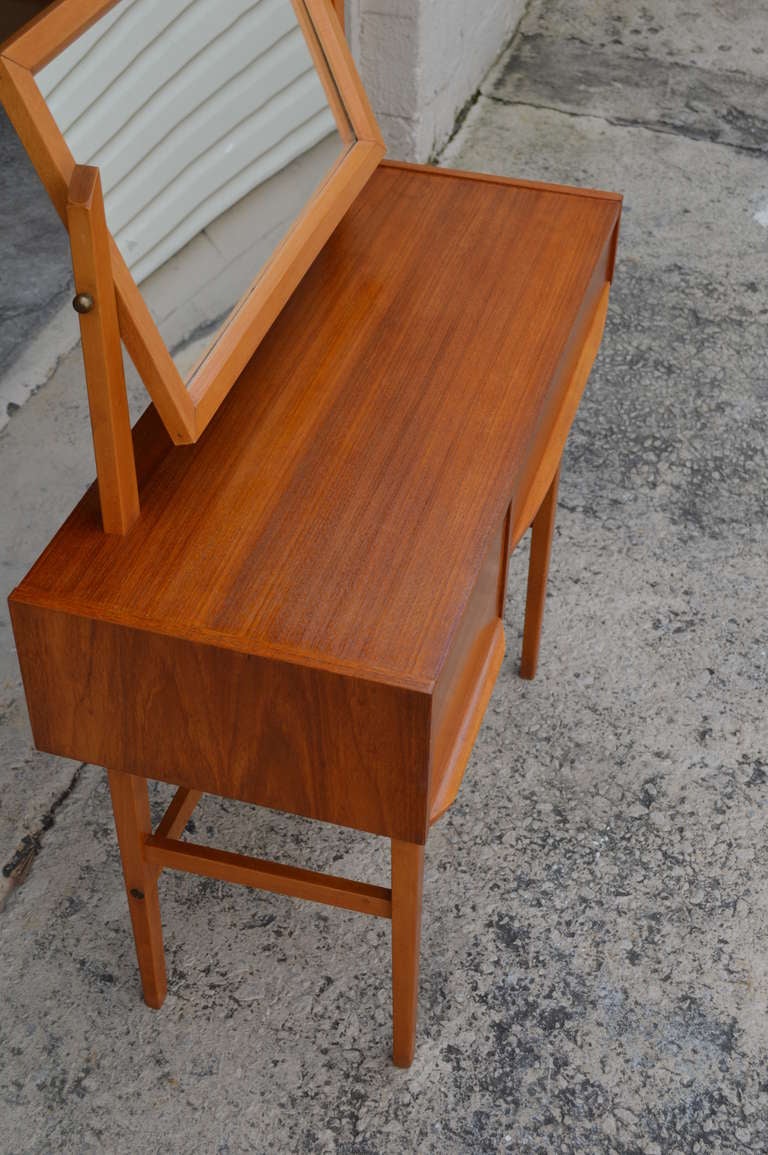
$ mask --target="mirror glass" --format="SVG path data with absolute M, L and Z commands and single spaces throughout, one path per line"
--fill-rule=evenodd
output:
M 121 0 L 35 76 L 76 162 L 100 167 L 108 225 L 184 378 L 189 377 L 318 188 L 352 145 L 352 127 L 337 120 L 301 24 L 311 32 L 311 21 L 300 0 Z M 330 95 L 340 118 L 341 102 L 334 90 Z

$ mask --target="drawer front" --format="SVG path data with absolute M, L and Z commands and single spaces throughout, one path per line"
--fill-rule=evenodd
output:
M 435 822 L 455 800 L 505 652 L 502 616 L 507 567 L 507 541 L 509 521 L 507 516 L 487 550 L 476 584 L 450 651 L 435 688 L 432 704 L 430 776 L 430 821 Z

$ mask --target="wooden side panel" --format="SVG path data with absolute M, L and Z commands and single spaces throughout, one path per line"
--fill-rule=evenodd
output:
M 560 395 L 558 406 L 550 411 L 549 421 L 539 429 L 538 460 L 533 461 L 535 469 L 526 490 L 518 492 L 511 508 L 509 547 L 510 553 L 533 522 L 559 468 L 563 450 L 601 342 L 607 314 L 610 284 L 606 282 L 600 296 L 569 380 Z
M 531 523 L 559 465 L 563 447 L 599 346 L 607 310 L 609 289 L 608 275 L 613 257 L 613 237 L 606 241 L 601 258 L 597 264 L 568 341 L 530 439 L 524 467 L 521 471 L 510 508 L 511 524 L 509 548 L 513 549 Z M 585 371 L 579 373 L 580 365 L 586 365 Z
M 12 618 L 35 741 L 38 748 L 64 756 L 410 842 L 425 842 L 427 831 L 429 695 L 101 622 L 11 599 Z
M 435 821 L 451 805 L 457 793 L 503 658 L 504 636 L 499 611 L 499 594 L 501 575 L 506 574 L 507 562 L 507 518 L 494 536 L 486 555 L 474 590 L 451 650 L 441 672 L 434 692 L 431 725 L 432 741 L 430 791 L 430 820 Z

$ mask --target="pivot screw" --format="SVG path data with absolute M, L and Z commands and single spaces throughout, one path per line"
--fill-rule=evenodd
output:
M 79 314 L 83 315 L 88 314 L 93 311 L 95 304 L 93 297 L 89 294 L 78 294 L 74 297 L 73 304 L 74 310 Z

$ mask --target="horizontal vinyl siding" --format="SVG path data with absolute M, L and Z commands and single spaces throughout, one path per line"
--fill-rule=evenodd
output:
M 123 0 L 36 77 L 77 161 L 101 168 L 109 225 L 136 279 L 141 281 L 179 252 L 190 240 L 249 193 L 336 130 L 335 121 L 289 0 Z

